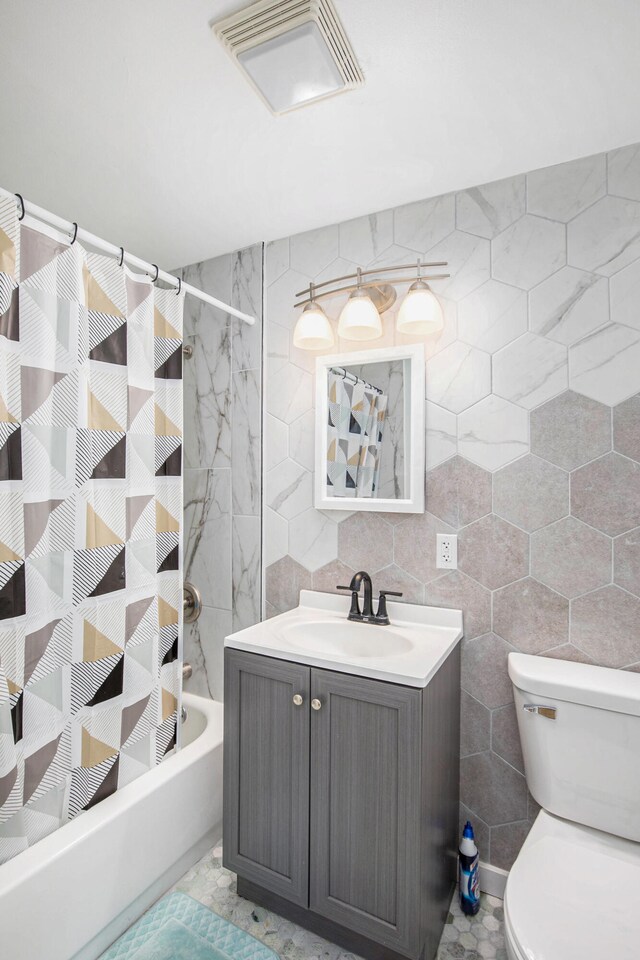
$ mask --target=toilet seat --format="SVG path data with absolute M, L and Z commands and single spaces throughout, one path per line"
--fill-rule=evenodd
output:
M 542 810 L 508 876 L 505 893 L 505 938 L 513 960 L 602 960 L 609 957 L 618 960 L 637 960 L 640 949 L 640 917 L 638 894 L 640 887 L 640 844 L 557 818 Z

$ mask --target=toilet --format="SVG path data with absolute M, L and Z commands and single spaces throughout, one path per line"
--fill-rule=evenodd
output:
M 511 652 L 509 665 L 528 787 L 541 810 L 509 874 L 504 895 L 505 938 L 509 960 L 637 960 L 640 956 L 640 674 Z

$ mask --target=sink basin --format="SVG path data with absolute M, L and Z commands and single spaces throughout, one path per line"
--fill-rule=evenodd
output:
M 348 658 L 384 658 L 410 652 L 413 647 L 411 640 L 387 626 L 364 624 L 346 621 L 341 623 L 329 619 L 287 624 L 280 628 L 284 639 L 293 648 L 304 651 Z
M 302 590 L 298 607 L 227 636 L 224 645 L 240 650 L 329 670 L 416 687 L 425 687 L 462 636 L 462 611 L 411 604 L 387 602 L 391 625 L 365 624 L 347 620 L 349 600 L 342 595 Z

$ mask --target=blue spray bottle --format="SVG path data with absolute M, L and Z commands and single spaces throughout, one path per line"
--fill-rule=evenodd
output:
M 479 856 L 471 823 L 467 821 L 464 829 L 459 851 L 459 892 L 461 909 L 465 915 L 476 915 L 480 906 L 479 873 Z

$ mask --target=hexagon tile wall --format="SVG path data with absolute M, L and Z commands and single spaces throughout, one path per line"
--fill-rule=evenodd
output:
M 265 549 L 267 614 L 294 607 L 300 587 L 332 590 L 361 566 L 373 572 L 377 585 L 404 591 L 405 599 L 464 608 L 466 629 L 462 675 L 462 816 L 473 818 L 484 859 L 508 869 L 535 818 L 536 805 L 527 794 L 505 657 L 512 650 L 640 670 L 640 146 L 631 146 L 450 195 L 415 203 L 269 244 L 266 263 L 266 420 Z M 451 278 L 433 286 L 445 306 L 446 325 L 439 340 L 427 341 L 427 513 L 422 516 L 322 513 L 312 509 L 314 356 L 292 347 L 293 293 L 326 276 L 352 272 L 355 267 L 416 259 L 449 260 Z M 445 574 L 435 568 L 436 533 L 453 530 L 459 534 L 459 570 Z M 387 313 L 384 338 L 371 346 L 394 343 L 394 318 Z

